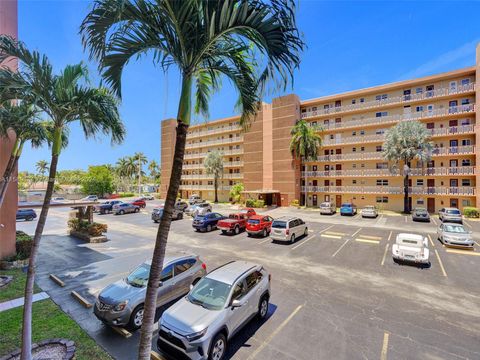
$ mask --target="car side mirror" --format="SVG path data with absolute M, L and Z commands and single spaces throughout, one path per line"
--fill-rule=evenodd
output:
M 159 288 L 163 286 L 163 281 L 160 280 L 159 283 Z
M 237 308 L 243 306 L 243 302 L 237 299 L 236 299 L 234 300 L 233 300 L 231 305 L 232 309 L 235 308 Z

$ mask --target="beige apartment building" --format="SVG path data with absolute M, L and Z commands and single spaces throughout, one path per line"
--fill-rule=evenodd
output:
M 211 121 L 190 127 L 188 136 L 181 188 L 182 197 L 198 194 L 209 200 L 213 199 L 213 178 L 206 174 L 202 163 L 208 151 L 217 150 L 224 154 L 224 173 L 219 192 L 222 201 L 228 201 L 230 186 L 241 181 L 245 187 L 245 197 L 263 198 L 268 204 L 287 205 L 296 199 L 315 207 L 324 201 L 333 201 L 339 206 L 342 202 L 354 202 L 357 206 L 374 205 L 384 209 L 403 210 L 403 168 L 395 169 L 382 158 L 382 148 L 385 132 L 400 121 L 420 120 L 430 132 L 434 148 L 429 162 L 424 164 L 415 161 L 410 165 L 409 198 L 412 207 L 421 206 L 433 213 L 446 206 L 462 208 L 466 206 L 479 206 L 476 165 L 480 118 L 476 111 L 477 85 L 480 79 L 480 45 L 477 49 L 477 61 L 475 66 L 436 75 L 404 81 L 303 101 L 293 94 L 273 99 L 272 104 L 262 104 L 262 108 L 249 130 L 244 132 L 239 126 L 239 117 L 234 117 Z M 291 129 L 299 118 L 320 126 L 323 143 L 316 160 L 302 164 L 291 157 L 289 146 Z M 162 181 L 161 192 L 166 193 L 175 137 L 175 120 L 164 120 L 162 124 Z

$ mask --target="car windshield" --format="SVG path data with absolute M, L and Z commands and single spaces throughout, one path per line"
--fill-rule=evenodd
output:
M 197 214 L 196 219 L 201 220 L 205 219 L 206 216 L 204 215 L 198 215 Z
M 130 273 L 126 279 L 127 283 L 133 286 L 139 287 L 143 287 L 147 285 L 148 280 L 150 271 L 150 265 L 149 265 L 145 263 L 137 267 L 134 271 Z
M 426 209 L 423 209 L 419 208 L 421 209 L 416 209 L 415 212 L 419 214 L 423 214 L 427 212 Z
M 323 207 L 328 208 L 330 207 L 330 204 L 328 203 L 323 203 L 319 206 Z
M 230 214 L 229 217 L 230 219 L 234 219 L 237 217 L 233 214 Z
M 158 214 L 162 214 L 163 212 L 163 208 L 157 208 L 153 210 L 155 211 L 154 212 Z
M 451 210 L 447 210 L 446 212 L 447 214 L 456 215 L 460 215 L 460 211 L 457 209 L 453 209 Z
M 275 220 L 272 224 L 272 228 L 286 229 L 284 228 L 286 228 L 286 221 L 279 221 Z
M 259 224 L 260 222 L 260 220 L 256 219 L 249 219 L 248 222 L 250 224 Z
M 231 285 L 206 277 L 204 277 L 198 282 L 190 292 L 187 297 L 190 302 L 211 310 L 219 310 L 223 309 L 228 298 L 231 289 Z
M 342 204 L 342 207 L 352 207 L 352 205 L 350 204 Z
M 463 226 L 459 225 L 446 225 L 445 224 L 444 229 L 446 232 L 457 233 L 467 233 L 467 232 Z
M 367 206 L 363 209 L 368 210 L 373 210 L 376 209 L 372 206 Z

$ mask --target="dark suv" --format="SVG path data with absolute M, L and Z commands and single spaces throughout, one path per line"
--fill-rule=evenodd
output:
M 18 209 L 16 215 L 16 220 L 23 220 L 30 221 L 34 220 L 37 216 L 36 212 L 32 209 Z

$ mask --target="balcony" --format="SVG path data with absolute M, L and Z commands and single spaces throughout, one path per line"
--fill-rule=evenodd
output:
M 238 155 L 243 154 L 243 149 L 234 149 L 230 150 L 222 150 L 221 152 L 224 156 L 233 155 Z M 204 153 L 185 154 L 184 159 L 190 159 L 203 158 L 207 156 L 208 152 L 202 152 Z
M 437 118 L 458 114 L 466 114 L 475 113 L 475 104 L 468 104 L 468 105 L 464 105 L 427 111 L 391 115 L 380 117 L 371 117 L 362 119 L 350 120 L 343 122 L 335 123 L 321 124 L 323 130 L 328 131 L 350 128 L 362 127 L 375 125 L 377 126 L 392 125 L 400 121 L 406 121 Z
M 317 162 L 326 162 L 349 161 L 354 161 L 377 160 L 384 160 L 382 152 L 359 152 L 355 153 L 335 154 L 318 156 L 316 160 L 308 161 L 308 163 Z M 432 154 L 432 158 L 444 156 L 474 155 L 475 155 L 475 146 L 471 145 L 466 146 L 450 147 L 437 147 L 433 149 Z
M 180 190 L 207 190 L 214 191 L 214 186 L 212 185 L 180 185 Z M 219 185 L 218 188 L 219 191 L 223 190 L 228 191 L 231 189 L 231 186 L 225 186 Z
M 203 137 L 228 132 L 238 132 L 242 130 L 241 127 L 237 126 L 225 126 L 225 127 L 209 130 L 203 130 L 196 132 L 189 132 L 187 135 L 187 140 L 188 140 L 199 137 Z
M 331 107 L 323 109 L 318 109 L 315 111 L 301 113 L 302 119 L 312 118 L 317 116 L 336 115 L 347 112 L 359 110 L 378 108 L 389 105 L 402 105 L 415 102 L 434 99 L 448 96 L 459 95 L 474 92 L 475 90 L 475 83 L 471 83 L 466 85 L 461 85 L 454 89 L 450 88 L 441 88 L 417 94 L 402 95 L 380 100 L 374 100 L 361 103 L 351 104 L 340 106 Z
M 345 169 L 343 170 L 311 171 L 302 171 L 302 177 L 305 178 L 305 174 L 308 178 L 323 177 L 355 177 L 398 176 L 402 175 L 389 169 Z M 462 166 L 460 167 L 436 167 L 412 168 L 411 171 L 410 176 L 414 177 L 431 176 L 455 176 L 476 175 L 476 170 L 474 166 Z
M 308 186 L 308 192 L 319 193 L 342 193 L 365 194 L 383 194 L 398 195 L 403 194 L 403 187 L 399 186 Z M 439 187 L 415 186 L 413 187 L 409 187 L 409 194 L 416 195 L 442 195 L 465 196 L 475 196 L 475 187 Z M 302 186 L 301 191 L 305 193 L 306 187 Z
M 186 175 L 182 175 L 181 178 L 182 180 L 193 179 L 207 179 L 212 180 L 214 179 L 213 175 L 203 174 L 190 174 Z M 241 179 L 243 178 L 243 174 L 239 173 L 228 173 L 220 177 L 220 179 Z
M 243 167 L 243 161 L 233 161 L 231 162 L 224 162 L 223 164 L 224 168 L 233 167 Z M 189 169 L 204 169 L 204 165 L 202 164 L 184 164 L 181 168 L 186 170 Z
M 198 142 L 186 144 L 186 149 L 195 148 L 200 148 L 218 145 L 229 145 L 233 143 L 243 142 L 243 136 L 238 136 L 240 137 L 237 137 L 222 139 L 213 140 Z
M 428 129 L 432 137 L 439 136 L 448 136 L 460 134 L 467 134 L 474 133 L 474 125 L 462 125 L 458 126 L 455 126 L 443 128 L 440 128 Z

